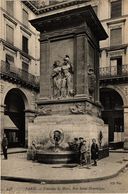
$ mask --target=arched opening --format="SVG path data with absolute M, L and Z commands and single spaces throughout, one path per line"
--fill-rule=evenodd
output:
M 25 102 L 23 96 L 24 95 L 22 91 L 18 89 L 11 89 L 7 94 L 5 98 L 4 105 L 5 103 L 6 109 L 5 107 L 4 118 L 4 130 L 7 136 L 9 144 L 9 147 L 24 147 L 25 145 Z
M 124 119 L 123 106 L 123 102 L 122 98 L 119 93 L 112 89 L 106 88 L 102 88 L 100 91 L 100 99 L 102 106 L 102 119 L 104 120 L 105 124 L 108 124 L 109 128 L 109 143 L 110 147 L 118 148 L 123 146 L 123 141 L 124 123 Z

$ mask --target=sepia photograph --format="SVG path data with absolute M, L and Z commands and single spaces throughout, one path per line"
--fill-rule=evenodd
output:
M 0 92 L 0 116 L 1 138 L 0 144 L 1 158 L 0 162 L 1 170 L 1 194 L 45 194 L 49 193 L 54 194 L 94 194 L 114 194 L 112 193 L 128 194 L 128 0 L 0 0 Z

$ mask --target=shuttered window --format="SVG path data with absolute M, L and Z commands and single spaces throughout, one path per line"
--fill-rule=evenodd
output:
M 6 71 L 9 72 L 10 72 L 12 66 L 13 68 L 14 65 L 14 57 L 8 54 L 6 54 Z
M 116 0 L 118 1 L 111 2 L 111 18 L 117 17 L 121 16 L 122 12 L 122 0 Z
M 12 44 L 14 43 L 14 30 L 11 26 L 7 25 L 6 26 L 6 41 L 7 41 Z
M 116 28 L 118 29 L 111 29 L 110 34 L 110 46 L 114 46 L 122 44 L 122 29 L 120 28 Z
M 22 50 L 26 53 L 28 53 L 28 38 L 27 38 L 24 36 L 22 36 Z
M 13 16 L 14 12 L 14 1 L 13 0 L 9 1 L 11 0 L 6 0 L 6 9 L 9 14 Z
M 26 26 L 28 26 L 28 12 L 27 11 L 23 9 L 23 24 Z
M 24 62 L 22 62 L 22 70 L 26 72 L 28 72 L 28 64 Z
M 8 54 L 6 54 L 6 63 L 8 63 L 10 65 L 14 65 L 14 57 Z
M 29 65 L 27 63 L 23 62 L 22 63 L 22 77 L 26 82 L 28 79 L 28 71 Z
M 119 56 L 115 58 L 111 58 L 110 61 L 111 71 L 111 75 L 121 75 L 122 73 L 122 58 L 123 57 Z

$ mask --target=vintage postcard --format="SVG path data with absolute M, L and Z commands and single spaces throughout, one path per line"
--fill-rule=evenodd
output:
M 0 47 L 1 57 L 0 72 L 1 76 L 0 87 L 0 104 L 1 146 L 1 194 L 30 193 L 77 193 L 103 193 L 128 193 L 128 79 L 128 38 L 127 34 L 128 24 L 128 0 L 1 0 L 0 3 L 1 26 L 0 31 Z

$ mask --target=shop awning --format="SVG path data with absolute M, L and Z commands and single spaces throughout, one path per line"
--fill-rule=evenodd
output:
M 8 115 L 4 115 L 4 129 L 10 129 L 11 130 L 12 129 L 19 130 L 13 122 Z

